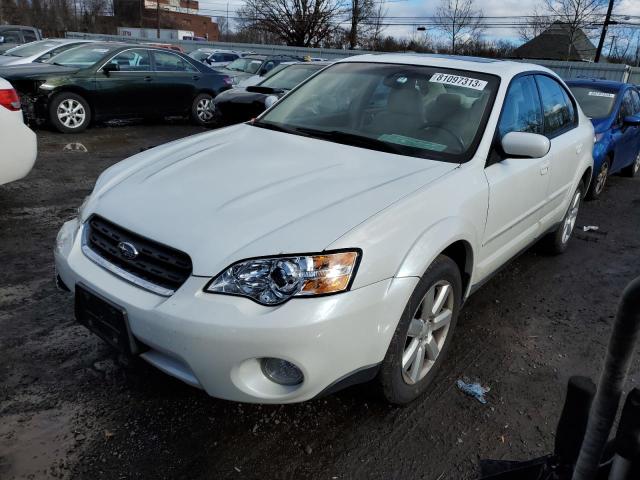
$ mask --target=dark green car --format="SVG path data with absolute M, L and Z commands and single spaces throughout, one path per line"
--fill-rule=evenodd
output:
M 190 115 L 194 122 L 206 126 L 211 120 L 210 102 L 219 93 L 232 87 L 228 76 L 223 75 L 181 53 L 162 48 L 118 43 L 92 43 L 60 53 L 46 63 L 0 68 L 0 76 L 11 82 L 21 96 L 24 110 L 31 119 L 48 122 L 59 131 L 66 133 L 82 131 L 93 121 L 121 118 L 158 118 L 167 116 Z

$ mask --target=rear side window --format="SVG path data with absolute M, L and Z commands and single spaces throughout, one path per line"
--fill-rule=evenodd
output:
M 635 108 L 632 96 L 632 90 L 627 90 L 623 96 L 622 101 L 620 113 L 621 119 L 623 119 L 627 116 L 635 114 Z
M 560 134 L 576 125 L 576 114 L 574 106 L 566 91 L 557 81 L 550 77 L 542 75 L 537 75 L 536 78 L 539 90 L 543 108 L 544 122 L 544 134 L 550 138 Z
M 154 51 L 153 53 L 155 60 L 155 67 L 156 71 L 192 72 L 196 71 L 194 67 L 181 57 L 175 54 L 167 52 Z
M 4 36 L 4 42 L 7 43 L 22 43 L 22 38 L 21 40 L 20 32 L 17 30 L 5 30 L 0 32 L 0 36 Z
M 23 37 L 25 42 L 29 42 L 36 41 L 37 39 L 37 37 L 35 33 L 31 30 L 24 30 L 22 31 Z
M 538 91 L 533 76 L 530 75 L 517 78 L 511 84 L 508 91 L 503 108 L 498 127 L 498 131 L 501 138 L 509 132 L 523 132 L 543 134 L 543 120 Z
M 640 94 L 637 90 L 633 90 L 632 92 L 632 96 L 634 108 L 634 115 L 638 115 L 640 112 Z

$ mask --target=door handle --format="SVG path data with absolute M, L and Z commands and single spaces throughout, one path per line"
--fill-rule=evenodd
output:
M 148 82 L 152 81 L 152 77 L 150 76 L 145 76 L 144 79 L 147 83 Z
M 192 78 L 192 79 L 197 81 L 198 80 L 200 79 L 200 76 L 196 75 L 195 74 Z

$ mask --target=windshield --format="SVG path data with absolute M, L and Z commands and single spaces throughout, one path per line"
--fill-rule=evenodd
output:
M 99 46 L 94 45 L 84 46 L 71 49 L 57 55 L 45 63 L 52 63 L 57 65 L 82 68 L 91 66 L 93 65 L 104 57 L 109 53 L 109 52 L 121 47 L 119 46 L 111 46 L 103 45 Z
M 324 70 L 285 97 L 257 121 L 255 125 L 357 146 L 412 156 L 458 162 L 466 161 L 472 156 L 479 142 L 499 84 L 499 77 L 481 73 L 422 66 L 348 62 L 337 64 Z
M 226 69 L 231 70 L 254 74 L 256 73 L 264 60 L 252 58 L 238 58 L 226 66 Z
M 293 65 L 287 66 L 272 75 L 258 85 L 276 89 L 290 90 L 322 68 L 322 66 L 314 65 Z
M 569 87 L 583 111 L 589 118 L 599 119 L 608 117 L 612 110 L 616 100 L 617 92 L 597 88 L 594 86 L 570 86 Z
M 39 41 L 33 42 L 13 48 L 5 52 L 4 55 L 16 57 L 29 57 L 40 53 L 45 52 L 50 49 L 60 45 L 60 43 L 58 42 L 48 40 Z

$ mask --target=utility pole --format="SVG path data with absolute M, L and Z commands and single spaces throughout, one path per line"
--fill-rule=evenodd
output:
M 609 0 L 609 3 L 605 19 L 603 25 L 594 61 L 597 64 L 600 60 L 601 55 L 603 49 L 608 27 L 611 22 L 611 15 L 615 0 Z
M 229 39 L 229 3 L 227 0 L 226 16 L 226 20 L 225 24 L 226 30 L 226 40 L 228 43 Z
M 156 7 L 157 25 L 157 39 L 160 40 L 160 4 L 159 0 L 156 0 L 156 4 L 157 8 Z

